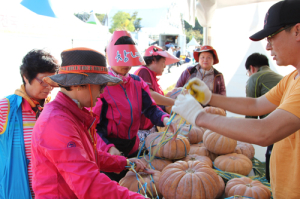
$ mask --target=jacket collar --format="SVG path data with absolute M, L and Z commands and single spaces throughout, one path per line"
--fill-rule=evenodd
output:
M 90 128 L 95 121 L 96 119 L 96 115 L 95 117 L 94 113 L 92 117 L 89 112 L 84 108 L 80 109 L 76 103 L 69 97 L 63 93 L 62 92 L 58 92 L 58 93 L 55 100 L 53 102 L 55 101 L 63 106 L 71 112 L 74 117 L 76 117 L 76 119 L 83 122 L 84 126 L 88 129 Z
M 257 72 L 266 70 L 270 70 L 270 67 L 267 65 L 263 66 L 261 66 L 258 70 Z

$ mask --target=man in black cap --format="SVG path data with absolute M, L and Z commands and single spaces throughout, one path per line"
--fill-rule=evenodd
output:
M 273 5 L 267 13 L 264 22 L 264 28 L 260 31 L 250 37 L 251 40 L 256 41 L 266 38 L 268 42 L 266 48 L 271 54 L 279 66 L 285 66 L 290 65 L 294 66 L 296 70 L 282 79 L 276 86 L 263 96 L 256 98 L 241 98 L 227 97 L 211 93 L 205 83 L 198 79 L 191 79 L 187 87 L 192 95 L 179 95 L 172 110 L 179 114 L 192 124 L 206 128 L 233 139 L 263 146 L 267 146 L 274 143 L 270 164 L 271 178 L 271 187 L 273 194 L 273 198 L 296 199 L 300 198 L 300 108 L 300 79 L 298 73 L 300 69 L 300 0 L 292 0 L 288 1 L 281 1 Z M 266 118 L 260 120 L 233 118 L 225 117 L 206 113 L 196 99 L 203 105 L 209 104 L 235 113 L 252 116 L 265 114 L 271 112 Z

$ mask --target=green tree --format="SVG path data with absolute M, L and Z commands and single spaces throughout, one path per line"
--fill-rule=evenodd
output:
M 107 15 L 105 14 L 101 14 L 95 13 L 95 15 L 99 21 L 100 21 L 102 25 L 105 25 L 105 23 L 107 19 Z
M 133 13 L 131 17 L 131 21 L 132 21 L 136 31 L 138 31 L 142 28 L 141 23 L 142 18 L 137 18 L 138 11 L 137 13 L 137 11 Z
M 192 27 L 190 24 L 185 21 L 184 22 L 186 38 L 186 42 L 188 43 L 192 38 L 193 37 L 195 37 L 196 41 L 200 43 L 200 44 L 203 43 L 203 28 L 199 23 L 196 17 L 195 22 L 195 27 Z
M 112 21 L 113 23 L 109 31 L 112 33 L 116 30 L 118 29 L 127 30 L 131 32 L 133 32 L 135 29 L 133 22 L 131 18 L 130 14 L 122 11 L 119 11 L 113 16 Z

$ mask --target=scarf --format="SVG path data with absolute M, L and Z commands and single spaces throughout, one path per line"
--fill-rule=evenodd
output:
M 124 84 L 125 84 L 129 81 L 130 77 L 129 73 L 128 73 L 124 76 L 116 73 L 116 72 L 113 71 L 111 67 L 108 68 L 109 72 L 111 72 L 115 78 L 116 77 L 122 79 L 123 83 Z
M 202 80 L 207 85 L 211 92 L 212 90 L 213 92 L 214 78 L 214 69 L 212 66 L 209 71 L 207 71 L 203 69 L 202 69 L 200 65 L 199 65 L 195 68 L 197 68 L 197 72 L 196 77 Z
M 20 89 L 16 89 L 15 94 L 22 97 L 24 99 L 29 103 L 32 109 L 36 114 L 36 119 L 38 118 L 40 114 L 43 109 L 43 105 L 49 102 L 50 101 L 50 97 L 49 97 L 46 99 L 45 99 L 43 104 L 42 105 L 37 101 L 32 98 L 29 97 L 26 92 L 24 84 L 23 86 L 22 84 Z

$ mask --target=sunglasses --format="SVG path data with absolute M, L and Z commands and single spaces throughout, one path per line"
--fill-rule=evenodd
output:
M 277 34 L 283 31 L 284 30 L 285 30 L 293 26 L 294 25 L 287 25 L 287 26 L 282 28 L 270 35 L 265 38 L 265 39 L 268 43 L 268 45 L 270 45 L 271 47 L 271 45 L 270 41 L 272 37 L 273 37 Z

